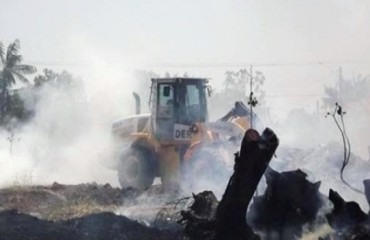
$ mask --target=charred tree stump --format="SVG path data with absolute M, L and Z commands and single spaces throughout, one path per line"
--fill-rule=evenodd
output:
M 260 239 L 247 224 L 246 217 L 247 208 L 254 194 L 258 184 L 264 173 L 278 145 L 278 139 L 271 129 L 266 129 L 261 136 L 254 130 L 249 130 L 246 132 L 242 142 L 240 154 L 235 154 L 235 159 L 234 172 L 230 179 L 222 199 L 219 204 L 211 191 L 205 191 L 193 196 L 194 202 L 188 210 L 181 211 L 181 218 L 178 222 L 185 226 L 184 229 L 185 234 L 192 240 L 245 240 Z
M 366 198 L 369 205 L 370 207 L 370 179 L 366 179 L 362 182 L 364 183 L 365 191 Z
M 246 214 L 248 206 L 254 194 L 258 184 L 264 173 L 279 143 L 278 139 L 272 130 L 266 128 L 261 137 L 256 130 L 248 130 L 243 139 L 241 146 L 240 154 L 235 154 L 235 161 L 234 172 L 229 181 L 227 188 L 217 209 L 215 221 L 215 240 L 260 239 L 251 229 L 247 224 L 246 219 Z

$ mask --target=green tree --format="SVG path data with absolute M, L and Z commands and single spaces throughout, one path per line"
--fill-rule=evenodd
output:
M 242 101 L 246 106 L 249 102 L 250 88 L 250 84 L 252 79 L 252 86 L 253 96 L 258 100 L 259 106 L 264 104 L 265 93 L 263 89 L 263 85 L 265 81 L 265 78 L 262 72 L 253 70 L 252 68 L 249 69 L 243 68 L 238 70 L 229 70 L 225 72 L 225 79 L 223 83 L 223 88 L 219 89 L 216 89 L 213 95 L 209 100 L 209 104 L 210 114 L 211 119 L 216 119 L 224 115 L 227 111 L 231 109 L 235 101 Z
M 12 109 L 12 97 L 9 93 L 9 89 L 19 81 L 23 83 L 29 84 L 29 82 L 25 76 L 25 75 L 35 73 L 37 69 L 33 66 L 22 64 L 23 57 L 19 54 L 20 46 L 20 41 L 16 39 L 13 43 L 9 44 L 6 53 L 4 50 L 3 44 L 4 43 L 0 42 L 0 115 L 0 123 L 4 123 L 6 118 L 12 115 L 11 113 Z
M 226 77 L 224 81 L 224 88 L 221 92 L 223 96 L 229 95 L 234 98 L 242 101 L 246 101 L 249 95 L 251 79 L 253 82 L 252 90 L 255 97 L 257 97 L 259 102 L 263 102 L 265 93 L 262 89 L 263 83 L 264 85 L 265 78 L 262 72 L 258 71 L 253 71 L 252 69 L 248 70 L 244 68 L 237 71 L 226 71 Z
M 23 57 L 19 54 L 20 46 L 20 40 L 16 40 L 8 46 L 6 54 L 5 55 L 2 42 L 0 45 L 0 57 L 1 61 L 0 80 L 0 87 L 2 91 L 7 90 L 17 82 L 17 80 L 27 84 L 30 83 L 24 75 L 36 73 L 36 68 L 32 66 L 28 65 L 22 64 Z
M 71 87 L 82 83 L 79 79 L 73 77 L 72 74 L 65 70 L 64 69 L 61 73 L 57 73 L 50 69 L 44 69 L 42 74 L 35 76 L 34 81 L 34 85 L 37 89 L 46 85 L 52 86 L 57 88 L 64 87 Z
M 354 104 L 359 104 L 367 107 L 369 103 L 370 95 L 370 85 L 369 76 L 358 75 L 358 76 L 351 79 L 343 78 L 341 73 L 335 85 L 335 86 L 324 86 L 325 95 L 322 99 L 323 104 L 324 108 L 330 108 L 336 103 L 342 103 L 347 107 Z
M 232 71 L 226 71 L 225 76 L 226 74 L 226 80 L 225 78 L 224 84 L 225 90 L 234 89 L 236 85 L 236 72 Z
M 52 70 L 48 69 L 44 69 L 43 71 L 43 75 L 41 74 L 37 75 L 34 79 L 34 86 L 36 87 L 40 87 L 45 85 L 43 84 L 55 82 L 58 76 L 59 75 Z

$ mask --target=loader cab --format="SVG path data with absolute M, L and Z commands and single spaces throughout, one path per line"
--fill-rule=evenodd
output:
M 152 124 L 156 138 L 159 140 L 168 141 L 190 141 L 190 126 L 197 122 L 204 122 L 208 121 L 207 101 L 206 100 L 207 87 L 208 79 L 187 78 L 162 78 L 160 79 L 152 79 L 151 94 L 150 104 L 152 113 Z

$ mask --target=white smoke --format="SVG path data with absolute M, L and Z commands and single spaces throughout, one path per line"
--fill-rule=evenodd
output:
M 35 115 L 30 121 L 12 129 L 13 137 L 10 132 L 4 131 L 0 132 L 0 161 L 1 165 L 0 176 L 0 186 L 11 185 L 17 182 L 24 184 L 50 184 L 55 181 L 63 183 L 70 183 L 93 182 L 104 183 L 108 182 L 113 185 L 118 185 L 116 173 L 106 168 L 103 163 L 110 157 L 110 145 L 111 123 L 118 118 L 126 115 L 133 114 L 134 102 L 131 95 L 131 91 L 135 85 L 134 79 L 129 73 L 112 71 L 106 66 L 93 65 L 91 77 L 87 79 L 73 79 L 72 84 L 67 86 L 47 84 L 37 90 L 23 90 L 30 91 L 39 96 L 39 100 L 34 104 Z M 26 106 L 32 105 L 32 99 L 25 97 Z
M 277 170 L 284 171 L 300 168 L 306 172 L 313 181 L 322 181 L 320 191 L 327 196 L 331 187 L 344 197 L 346 201 L 357 201 L 365 212 L 369 207 L 364 195 L 356 192 L 347 187 L 340 179 L 340 171 L 343 161 L 343 144 L 341 135 L 334 121 L 331 117 L 325 118 L 325 112 L 317 112 L 310 114 L 300 109 L 286 118 L 285 122 L 276 126 L 275 130 L 280 139 L 280 146 L 277 151 L 278 161 L 283 162 Z M 362 191 L 364 191 L 363 180 L 370 178 L 369 174 L 370 170 L 369 156 L 367 151 L 367 147 L 370 143 L 368 135 L 365 133 L 369 131 L 368 118 L 365 113 L 360 114 L 360 109 L 351 108 L 344 117 L 347 134 L 351 143 L 351 157 L 348 165 L 344 170 L 344 178 L 354 187 Z M 274 159 L 270 162 L 274 165 Z

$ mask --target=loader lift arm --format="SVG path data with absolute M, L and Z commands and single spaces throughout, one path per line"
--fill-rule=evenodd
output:
M 247 108 L 243 102 L 239 101 L 238 101 L 234 103 L 234 108 L 233 108 L 223 117 L 218 120 L 218 121 L 225 122 L 229 121 L 231 118 L 236 117 L 248 117 L 251 115 L 251 111 Z M 257 118 L 255 114 L 253 112 L 253 118 L 255 119 Z

